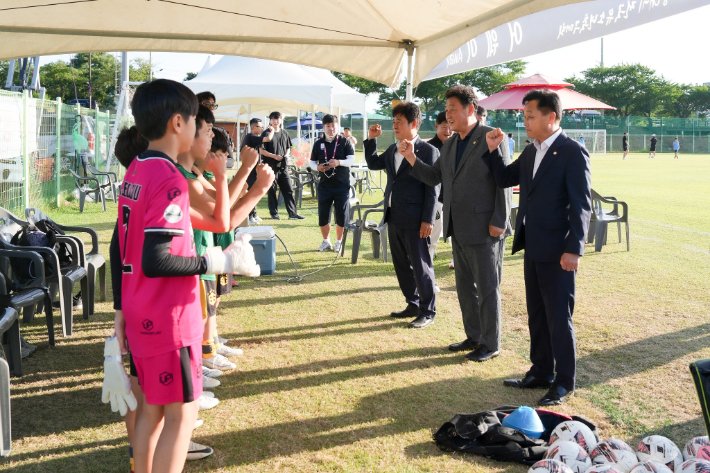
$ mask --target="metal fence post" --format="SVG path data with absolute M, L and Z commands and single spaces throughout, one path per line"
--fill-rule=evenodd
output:
M 28 92 L 26 89 L 22 96 L 22 105 L 23 109 L 22 116 L 22 144 L 23 176 L 24 207 L 26 208 L 30 207 L 30 176 L 28 136 L 27 129 L 28 129 L 27 122 L 29 114 L 29 107 Z
M 100 168 L 101 149 L 100 142 L 99 128 L 100 116 L 100 112 L 98 104 L 96 104 L 95 111 L 95 119 L 94 142 L 94 152 L 95 160 L 94 165 L 98 168 Z
M 111 156 L 110 147 L 110 128 L 111 130 L 110 123 L 110 112 L 108 109 L 106 112 L 106 155 L 105 153 L 107 164 L 107 169 L 110 165 L 109 161 Z
M 61 205 L 61 153 L 62 149 L 61 144 L 61 119 L 62 101 L 61 97 L 57 97 L 56 102 L 56 132 L 55 155 L 55 168 L 56 190 L 56 202 L 58 209 Z

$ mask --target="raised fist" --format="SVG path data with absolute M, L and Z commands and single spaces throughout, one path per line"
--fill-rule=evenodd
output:
M 495 128 L 497 129 L 492 130 L 486 134 L 486 140 L 490 151 L 493 152 L 503 141 L 506 135 L 500 128 Z
M 225 174 L 226 170 L 227 155 L 222 153 L 218 154 L 208 152 L 205 158 L 205 167 L 207 171 L 211 172 L 217 176 L 221 176 Z
M 381 126 L 379 125 L 371 125 L 369 128 L 368 133 L 369 139 L 373 139 L 376 138 L 381 135 L 382 131 Z
M 253 148 L 249 147 L 244 147 L 240 154 L 240 159 L 243 166 L 247 166 L 249 169 L 253 169 L 256 165 L 258 161 L 259 156 L 259 152 Z

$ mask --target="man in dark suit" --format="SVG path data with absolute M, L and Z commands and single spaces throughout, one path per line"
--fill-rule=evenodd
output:
M 383 154 L 377 154 L 377 138 L 381 133 L 381 125 L 371 125 L 368 131 L 369 139 L 364 142 L 364 151 L 369 170 L 385 170 L 388 178 L 384 196 L 385 214 L 393 263 L 400 287 L 408 305 L 403 311 L 390 313 L 394 317 L 416 317 L 409 325 L 414 328 L 423 328 L 433 323 L 435 315 L 435 280 L 431 257 L 429 253 L 430 237 L 435 219 L 438 188 L 426 184 L 410 176 L 411 166 L 399 152 L 397 144 L 390 145 Z M 417 131 L 421 123 L 421 112 L 418 106 L 411 102 L 402 102 L 392 109 L 394 135 L 400 141 L 407 140 L 413 143 L 414 153 L 425 163 L 432 166 L 439 157 L 438 150 L 418 137 Z
M 532 366 L 522 379 L 505 380 L 504 385 L 521 388 L 550 388 L 539 402 L 542 406 L 558 405 L 574 393 L 576 370 L 576 355 L 574 326 L 572 318 L 575 299 L 575 279 L 580 259 L 583 254 L 591 215 L 591 178 L 589 156 L 585 148 L 565 135 L 560 127 L 561 111 L 560 98 L 554 91 L 545 89 L 530 91 L 523 99 L 526 132 L 534 142 L 526 147 L 516 161 L 507 166 L 498 151 L 506 135 L 499 129 L 489 132 L 486 138 L 489 151 L 482 156 L 500 187 L 520 186 L 519 205 L 512 253 L 524 249 L 524 273 L 531 345 L 530 354 Z
M 439 160 L 432 166 L 417 158 L 407 140 L 403 140 L 401 152 L 412 166 L 411 175 L 429 185 L 442 184 L 444 196 L 444 227 L 445 237 L 451 236 L 455 267 L 456 285 L 466 337 L 464 341 L 449 345 L 450 351 L 468 351 L 465 358 L 481 363 L 499 355 L 501 336 L 501 303 L 500 286 L 506 237 L 512 232 L 509 220 L 512 191 L 497 188 L 492 176 L 480 157 L 487 150 L 485 134 L 492 129 L 476 121 L 478 101 L 472 87 L 454 86 L 446 92 L 446 116 L 455 134 L 444 142 Z M 501 153 L 507 160 L 507 149 L 501 147 Z

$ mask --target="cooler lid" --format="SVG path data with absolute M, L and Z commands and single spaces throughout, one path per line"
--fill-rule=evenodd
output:
M 252 234 L 252 239 L 257 240 L 271 239 L 275 237 L 275 233 L 272 226 L 251 226 L 249 227 L 238 227 L 236 230 L 236 235 L 243 234 Z

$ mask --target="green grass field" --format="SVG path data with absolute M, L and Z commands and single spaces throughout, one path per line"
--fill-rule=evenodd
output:
M 222 300 L 218 321 L 221 334 L 246 352 L 214 391 L 221 402 L 216 408 L 200 413 L 206 424 L 194 432 L 194 440 L 214 447 L 215 456 L 188 464 L 185 471 L 350 471 L 525 472 L 525 466 L 490 461 L 478 456 L 442 453 L 431 440 L 432 432 L 456 413 L 480 411 L 502 405 L 533 405 L 543 392 L 528 392 L 502 387 L 502 379 L 522 375 L 529 366 L 522 255 L 506 253 L 503 281 L 503 350 L 500 357 L 480 365 L 445 350 L 448 344 L 463 338 L 449 244 L 440 243 L 435 268 L 439 287 L 437 323 L 423 330 L 408 329 L 406 323 L 388 317 L 389 311 L 405 307 L 391 264 L 373 259 L 369 240 L 365 236 L 358 265 L 349 264 L 349 252 L 332 267 L 298 282 L 262 282 L 241 278 L 240 287 Z M 579 414 L 597 424 L 603 437 L 618 437 L 633 444 L 647 433 L 665 434 L 682 446 L 692 436 L 705 434 L 697 397 L 687 367 L 691 361 L 710 356 L 710 155 L 683 156 L 675 161 L 667 154 L 650 161 L 645 155 L 631 155 L 626 162 L 617 154 L 592 157 L 592 186 L 603 195 L 612 195 L 629 203 L 631 220 L 631 251 L 617 241 L 615 227 L 609 230 L 609 243 L 600 254 L 589 244 L 578 275 L 575 317 L 578 345 L 578 395 L 558 411 Z M 111 302 L 97 303 L 97 313 L 87 322 L 76 312 L 73 338 L 58 338 L 55 349 L 48 346 L 41 317 L 21 331 L 40 350 L 24 362 L 25 376 L 12 379 L 13 450 L 10 457 L 0 461 L 0 470 L 29 472 L 128 472 L 125 428 L 120 417 L 100 402 L 103 340 L 113 331 Z M 306 198 L 301 211 L 307 221 L 267 221 L 287 244 L 302 273 L 328 264 L 335 255 L 314 252 L 320 242 L 315 199 Z M 106 213 L 93 203 L 80 215 L 76 201 L 49 212 L 59 222 L 93 226 L 100 231 L 102 253 L 106 254 L 117 211 L 114 203 Z M 277 247 L 277 276 L 293 273 L 284 250 Z M 381 194 L 364 196 L 366 203 L 379 202 Z M 268 216 L 264 201 L 259 215 Z

